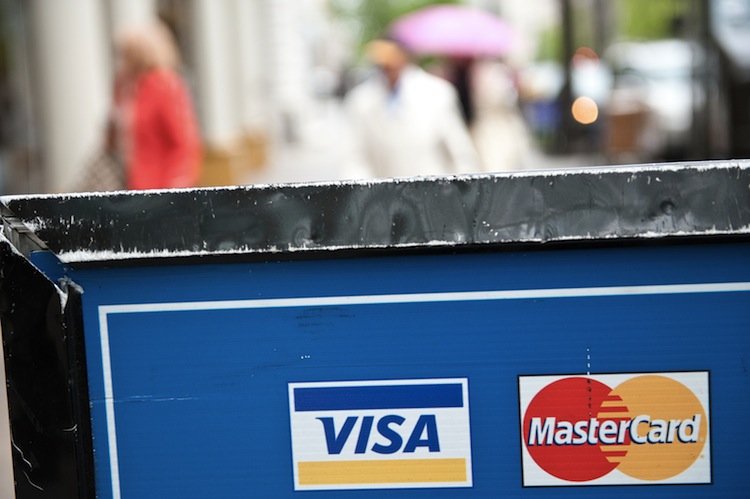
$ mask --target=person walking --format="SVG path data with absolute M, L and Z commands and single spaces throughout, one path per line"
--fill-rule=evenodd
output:
M 393 40 L 382 39 L 371 42 L 367 49 L 368 57 L 378 70 L 377 74 L 353 89 L 346 98 L 346 107 L 350 120 L 352 137 L 351 176 L 368 177 L 389 177 L 457 174 L 477 171 L 479 163 L 469 135 L 460 113 L 455 89 L 447 81 L 430 74 L 413 64 L 406 50 Z
M 127 189 L 183 188 L 196 186 L 199 180 L 202 155 L 198 128 L 191 100 L 186 86 L 177 71 L 179 59 L 174 41 L 166 26 L 159 22 L 146 26 L 124 30 L 116 39 L 117 65 L 115 79 L 113 102 L 108 129 L 107 147 L 118 154 L 125 167 Z

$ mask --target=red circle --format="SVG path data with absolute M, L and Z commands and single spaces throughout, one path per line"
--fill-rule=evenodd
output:
M 539 391 L 529 404 L 524 417 L 523 427 L 524 433 L 523 437 L 526 448 L 533 459 L 546 472 L 560 479 L 579 482 L 592 480 L 605 475 L 617 467 L 617 463 L 610 462 L 597 444 L 555 444 L 547 445 L 546 438 L 544 442 L 535 442 L 535 445 L 529 445 L 532 418 L 541 418 L 542 425 L 549 417 L 555 417 L 555 427 L 563 420 L 574 424 L 580 421 L 589 421 L 599 414 L 603 402 L 611 391 L 610 387 L 593 379 L 578 377 L 572 377 L 555 381 Z

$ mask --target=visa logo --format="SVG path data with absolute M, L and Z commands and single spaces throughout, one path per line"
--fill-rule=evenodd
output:
M 403 453 L 413 453 L 420 447 L 425 447 L 430 452 L 440 452 L 440 447 L 435 414 L 420 415 L 403 448 Z M 401 450 L 404 439 L 398 430 L 407 418 L 393 414 L 388 414 L 379 419 L 376 426 L 377 433 L 386 440 L 386 444 L 376 442 L 368 450 L 380 454 L 393 454 Z M 316 418 L 323 424 L 327 446 L 328 454 L 341 454 L 342 451 L 359 419 L 359 416 L 348 416 L 340 430 L 336 432 L 333 417 L 320 417 Z M 354 453 L 363 454 L 367 451 L 371 434 L 375 420 L 375 416 L 362 416 Z
M 400 380 L 340 382 L 289 383 L 289 393 L 295 490 L 317 490 L 422 487 L 466 487 L 472 484 L 468 399 L 468 380 L 464 378 L 452 379 Z

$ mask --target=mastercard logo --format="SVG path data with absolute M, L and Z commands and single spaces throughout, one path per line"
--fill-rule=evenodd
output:
M 519 397 L 521 404 L 521 422 L 524 486 L 575 485 L 608 485 L 683 483 L 707 483 L 711 482 L 708 401 L 708 371 L 695 372 L 620 374 L 589 376 L 519 376 Z

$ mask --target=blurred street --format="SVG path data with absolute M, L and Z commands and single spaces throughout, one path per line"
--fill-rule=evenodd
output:
M 208 186 L 273 182 L 306 182 L 368 177 L 351 167 L 352 122 L 342 109 L 349 93 L 362 82 L 378 77 L 366 51 L 369 41 L 392 30 L 395 21 L 434 2 L 427 0 L 378 1 L 368 0 L 225 0 L 76 0 L 65 6 L 38 1 L 0 0 L 0 104 L 4 118 L 0 124 L 0 193 L 66 192 L 82 189 L 106 152 L 127 161 L 127 110 L 112 103 L 113 87 L 117 86 L 123 54 L 116 42 L 122 31 L 160 21 L 173 39 L 177 74 L 182 78 L 193 103 L 203 151 L 202 176 L 198 179 L 153 184 L 153 187 Z M 504 35 L 456 30 L 454 46 L 430 46 L 429 30 L 413 40 L 408 29 L 398 35 L 411 42 L 415 65 L 451 83 L 459 94 L 461 108 L 482 165 L 473 173 L 662 161 L 734 158 L 750 155 L 745 137 L 750 125 L 750 53 L 740 41 L 750 36 L 750 2 L 746 0 L 665 0 L 657 3 L 641 0 L 538 0 L 531 4 L 506 0 L 469 0 L 459 3 L 491 20 Z
M 352 180 L 347 174 L 346 168 L 347 158 L 340 142 L 347 133 L 347 122 L 339 102 L 331 100 L 321 104 L 315 115 L 300 132 L 297 140 L 292 143 L 274 143 L 269 153 L 267 164 L 260 168 L 245 171 L 239 182 L 243 184 L 265 184 Z M 488 173 L 509 171 L 556 169 L 607 165 L 606 156 L 595 152 L 554 154 L 542 151 L 538 146 L 531 145 L 520 163 L 502 166 L 495 169 L 488 168 L 480 173 Z M 531 140 L 526 130 L 513 131 L 514 136 L 505 139 L 513 142 L 526 142 Z M 507 131 L 501 126 L 497 126 L 496 132 L 501 134 Z
M 750 0 L 443 0 L 67 0 L 0 0 L 0 195 L 360 180 L 412 175 L 509 172 L 658 162 L 750 158 Z M 415 25 L 412 17 L 438 5 L 466 14 L 465 20 L 487 28 L 456 29 L 450 23 L 439 29 Z M 13 495 L 5 393 L 0 398 L 0 499 Z

